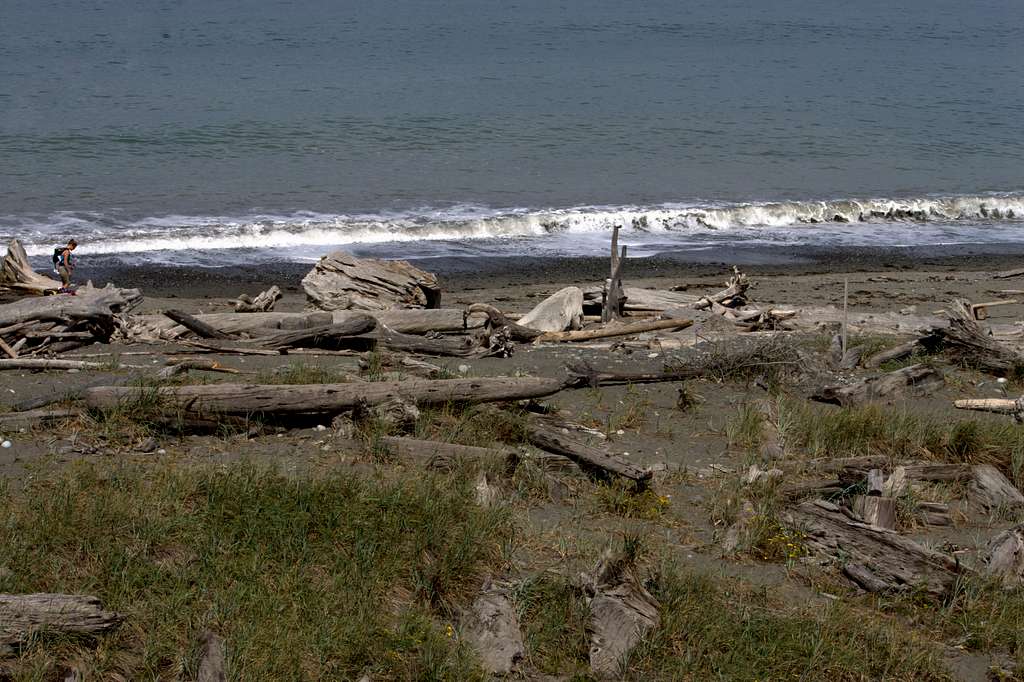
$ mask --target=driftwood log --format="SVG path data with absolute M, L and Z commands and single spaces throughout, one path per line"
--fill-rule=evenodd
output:
M 387 436 L 381 439 L 382 444 L 391 452 L 400 458 L 423 462 L 430 468 L 446 470 L 450 469 L 460 460 L 479 460 L 500 459 L 511 462 L 518 459 L 518 454 L 514 451 L 502 448 L 493 448 L 470 446 L 404 437 Z
M 235 312 L 242 313 L 267 312 L 272 311 L 277 302 L 283 295 L 280 289 L 276 285 L 252 298 L 245 294 L 241 294 L 236 300 L 235 305 Z
M 386 310 L 394 308 L 440 308 L 441 292 L 436 276 L 413 266 L 405 261 L 390 261 L 370 259 L 360 259 L 346 252 L 337 251 L 321 259 L 302 281 L 309 305 L 320 310 Z
M 690 307 L 698 310 L 709 309 L 716 304 L 728 307 L 739 307 L 746 303 L 745 295 L 750 285 L 748 278 L 734 266 L 733 275 L 726 283 L 725 289 L 713 295 L 702 297 Z
M 159 388 L 156 393 L 171 407 L 189 412 L 240 415 L 259 414 L 336 413 L 395 400 L 400 400 L 419 405 L 444 404 L 450 402 L 481 403 L 544 397 L 558 392 L 568 385 L 567 380 L 552 378 L 500 378 L 487 378 L 426 380 L 414 379 L 400 381 L 335 384 L 279 385 L 232 384 L 228 383 Z M 88 388 L 83 396 L 87 405 L 97 408 L 112 408 L 124 402 L 132 402 L 152 393 L 152 389 L 112 386 Z
M 40 632 L 51 632 L 59 634 L 74 634 L 95 635 L 111 630 L 120 624 L 124 618 L 118 614 L 104 610 L 98 598 L 84 595 L 36 593 L 32 594 L 0 594 L 0 655 L 11 652 L 15 647 Z
M 944 377 L 941 371 L 926 365 L 918 364 L 880 375 L 862 379 L 850 384 L 827 386 L 815 393 L 812 398 L 821 402 L 833 403 L 845 407 L 902 394 L 919 395 L 926 395 L 940 388 L 944 383 Z
M 137 290 L 109 287 L 102 289 L 86 286 L 78 289 L 77 296 L 63 295 L 26 298 L 0 306 L 0 337 L 17 356 L 31 355 L 44 349 L 58 351 L 73 348 L 96 341 L 108 342 L 117 330 L 118 316 L 131 310 L 141 302 L 142 297 Z
M 628 248 L 624 245 L 620 254 L 618 242 L 620 226 L 616 224 L 613 228 L 611 243 L 610 266 L 610 276 L 606 281 L 602 291 L 601 306 L 601 321 L 605 323 L 620 319 L 623 314 L 623 309 L 626 299 L 623 289 L 622 280 L 622 271 Z M 582 297 L 581 299 L 581 313 L 582 311 Z
M 500 331 L 506 334 L 514 342 L 530 342 L 545 333 L 536 329 L 525 327 L 507 317 L 496 307 L 488 304 L 477 303 L 469 306 L 466 310 L 464 319 L 467 320 L 467 329 L 469 317 L 474 314 L 482 314 L 487 316 L 486 326 L 489 333 Z
M 676 331 L 687 328 L 693 324 L 693 320 L 679 319 L 670 319 L 627 323 L 612 323 L 596 328 L 575 331 L 553 332 L 546 333 L 535 340 L 539 342 L 576 342 L 630 335 L 662 330 L 671 330 Z
M 530 415 L 526 424 L 527 441 L 532 445 L 543 450 L 569 458 L 585 470 L 596 471 L 607 477 L 620 477 L 630 480 L 640 488 L 647 487 L 653 473 L 648 469 L 637 466 L 618 455 L 610 454 L 604 450 L 590 445 L 571 435 L 566 425 L 551 421 L 536 415 Z
M 191 315 L 177 310 L 167 310 L 164 314 L 169 318 L 186 328 L 201 338 L 206 339 L 212 339 L 231 340 L 233 336 L 220 330 L 215 328 Z
M 963 570 L 954 558 L 946 554 L 927 548 L 892 531 L 858 521 L 846 514 L 836 505 L 819 500 L 801 503 L 784 516 L 784 522 L 803 533 L 803 543 L 806 548 L 826 558 L 843 562 L 843 572 L 863 588 L 871 592 L 920 590 L 936 598 L 947 595 Z

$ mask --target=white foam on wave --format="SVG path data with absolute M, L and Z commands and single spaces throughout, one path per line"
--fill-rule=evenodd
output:
M 749 203 L 741 204 L 668 204 L 650 207 L 628 206 L 590 206 L 542 210 L 516 209 L 500 210 L 471 205 L 414 211 L 343 215 L 303 212 L 286 215 L 256 214 L 242 217 L 169 215 L 137 220 L 119 220 L 116 215 L 64 213 L 31 219 L 14 216 L 0 217 L 0 235 L 21 238 L 30 256 L 48 256 L 56 242 L 74 234 L 82 244 L 81 254 L 134 254 L 182 252 L 220 252 L 244 249 L 278 250 L 412 242 L 457 242 L 582 235 L 606 232 L 617 224 L 641 237 L 673 236 L 699 239 L 720 238 L 729 233 L 743 241 L 786 237 L 786 241 L 799 240 L 799 231 L 811 225 L 820 228 L 804 235 L 819 240 L 858 229 L 857 225 L 913 224 L 993 224 L 1024 221 L 1024 195 L 1004 194 L 953 197 Z

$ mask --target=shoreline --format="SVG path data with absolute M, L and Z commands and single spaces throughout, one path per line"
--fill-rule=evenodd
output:
M 627 280 L 716 277 L 729 273 L 734 264 L 752 276 L 791 276 L 900 271 L 931 272 L 995 272 L 1023 267 L 1024 243 L 887 248 L 844 247 L 840 248 L 747 246 L 671 252 L 628 259 L 624 275 Z M 98 287 L 110 282 L 123 287 L 139 288 L 146 296 L 173 298 L 220 298 L 245 292 L 254 293 L 275 284 L 287 294 L 301 294 L 301 280 L 314 266 L 305 262 L 285 262 L 247 266 L 202 267 L 157 265 L 93 264 L 83 257 L 75 278 L 80 283 L 90 280 Z M 510 256 L 506 257 L 449 257 L 422 259 L 408 258 L 414 265 L 439 275 L 444 289 L 449 292 L 544 284 L 600 283 L 607 275 L 607 257 L 544 257 Z

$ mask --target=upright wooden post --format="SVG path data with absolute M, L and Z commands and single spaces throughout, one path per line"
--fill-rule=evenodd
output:
M 623 244 L 620 255 L 618 245 L 618 238 L 620 226 L 614 226 L 613 231 L 611 245 L 610 278 L 606 281 L 602 297 L 602 322 L 607 322 L 619 319 L 622 315 L 622 306 L 625 298 L 622 291 L 621 273 L 623 262 L 626 257 L 627 247 Z

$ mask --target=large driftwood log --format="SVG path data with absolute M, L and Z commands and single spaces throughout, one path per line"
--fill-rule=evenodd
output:
M 903 591 L 919 589 L 937 598 L 947 595 L 963 570 L 953 557 L 927 548 L 894 532 L 854 520 L 845 514 L 838 506 L 822 501 L 803 502 L 783 517 L 786 524 L 803 531 L 803 546 L 821 555 L 844 563 L 844 573 L 865 589 L 871 591 Z
M 525 649 L 515 609 L 507 589 L 487 583 L 469 608 L 461 615 L 460 624 L 463 636 L 478 654 L 485 669 L 490 675 L 505 675 L 511 672 L 525 656 Z
M 987 553 L 985 570 L 986 574 L 1000 580 L 1006 588 L 1010 589 L 1018 587 L 1024 584 L 1024 525 L 1018 525 L 1004 531 L 991 540 L 987 548 Z
M 41 295 L 47 292 L 56 291 L 61 287 L 61 283 L 50 278 L 39 274 L 33 270 L 23 247 L 17 239 L 13 239 L 8 246 L 8 250 L 0 266 L 0 291 L 6 290 L 18 294 L 34 294 Z
M 606 550 L 599 561 L 595 571 L 586 587 L 590 595 L 590 618 L 588 626 L 590 641 L 589 661 L 592 672 L 601 679 L 621 679 L 623 662 L 630 652 L 652 630 L 660 624 L 659 603 L 647 590 L 639 577 L 634 560 L 626 555 L 613 556 L 610 550 Z
M 215 313 L 195 315 L 197 319 L 227 334 L 247 334 L 253 336 L 262 336 L 272 331 L 283 330 L 298 330 L 333 324 L 340 324 L 353 317 L 369 314 L 376 318 L 378 322 L 397 332 L 411 334 L 422 334 L 430 332 L 455 332 L 482 327 L 486 319 L 484 315 L 474 313 L 464 317 L 464 311 L 457 309 L 403 309 L 384 311 L 345 311 L 293 313 L 280 312 L 239 314 L 231 313 Z M 161 315 L 141 315 L 132 317 L 135 323 L 145 327 L 152 336 L 172 340 L 188 333 L 186 329 Z
M 229 383 L 159 388 L 157 393 L 172 406 L 191 412 L 243 415 L 256 414 L 331 413 L 398 400 L 420 405 L 443 404 L 450 402 L 483 403 L 544 397 L 558 392 L 567 386 L 567 380 L 551 378 L 499 378 L 490 378 L 428 380 L 412 379 L 398 381 L 343 384 L 271 385 L 233 384 Z M 151 389 L 130 387 L 104 386 L 87 389 L 84 396 L 87 406 L 98 408 L 109 408 L 153 394 Z
M 824 387 L 812 396 L 814 400 L 837 404 L 845 407 L 900 394 L 926 395 L 940 388 L 944 383 L 943 374 L 935 368 L 920 364 L 893 371 L 879 376 L 869 377 L 847 385 L 836 385 Z
M 278 287 L 274 285 L 267 290 L 260 293 L 254 299 L 245 294 L 241 294 L 235 302 L 235 312 L 242 313 L 267 312 L 272 311 L 277 302 L 283 295 Z
M 394 308 L 440 308 L 441 291 L 436 276 L 413 266 L 405 261 L 389 261 L 357 258 L 346 252 L 337 251 L 321 259 L 307 276 L 301 281 L 310 305 L 321 310 L 386 310 Z
M 551 295 L 518 320 L 519 326 L 544 332 L 560 332 L 571 329 L 580 329 L 583 313 L 583 291 L 576 287 L 566 287 Z
M 622 291 L 626 299 L 622 307 L 625 314 L 632 313 L 660 313 L 668 310 L 680 308 L 689 308 L 699 301 L 700 297 L 690 294 L 634 287 L 623 287 Z M 589 287 L 584 290 L 584 310 L 589 314 L 599 313 L 603 295 L 603 286 Z
M 309 329 L 294 331 L 285 331 L 267 335 L 254 340 L 254 343 L 264 347 L 277 349 L 296 348 L 312 348 L 337 349 L 345 346 L 345 341 L 357 336 L 372 332 L 377 326 L 377 319 L 369 315 L 354 315 L 341 322 Z
M 972 466 L 972 477 L 967 489 L 968 500 L 984 511 L 1013 511 L 1024 507 L 1024 496 L 1004 475 L 991 465 L 984 464 Z
M 948 306 L 949 326 L 933 328 L 921 341 L 922 346 L 931 352 L 943 350 L 953 362 L 999 376 L 1013 375 L 1024 368 L 1024 356 L 994 339 L 989 332 L 981 327 L 972 315 L 970 302 L 963 299 L 956 299 Z
M 116 627 L 124 619 L 120 615 L 104 610 L 98 598 L 84 595 L 38 593 L 34 594 L 0 594 L 0 655 L 39 632 L 69 633 L 92 635 L 103 633 Z
M 526 429 L 528 442 L 538 448 L 567 457 L 585 469 L 595 470 L 607 476 L 618 476 L 632 481 L 640 487 L 646 487 L 653 473 L 648 469 L 634 465 L 623 458 L 587 444 L 569 434 L 563 425 L 556 424 L 532 414 L 527 420 Z

